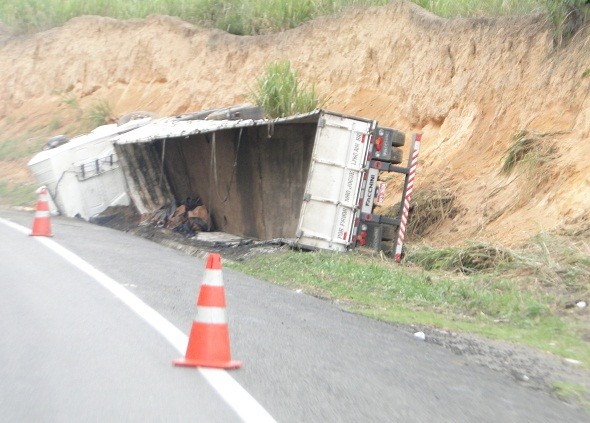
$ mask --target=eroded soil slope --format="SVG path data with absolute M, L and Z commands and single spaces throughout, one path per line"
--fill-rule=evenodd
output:
M 65 26 L 34 35 L 15 37 L 0 37 L 0 139 L 51 124 L 55 134 L 80 117 L 73 104 L 83 108 L 102 98 L 109 101 L 116 116 L 140 109 L 168 115 L 240 103 L 268 62 L 288 58 L 305 81 L 315 81 L 320 92 L 327 97 L 326 109 L 377 119 L 382 125 L 424 133 L 416 193 L 436 190 L 450 198 L 452 210 L 435 230 L 426 231 L 427 240 L 437 243 L 459 243 L 467 239 L 481 239 L 513 246 L 541 230 L 586 232 L 590 226 L 590 78 L 590 30 L 583 31 L 566 45 L 556 48 L 544 15 L 500 19 L 444 20 L 406 2 L 393 3 L 387 7 L 349 11 L 342 15 L 319 19 L 294 30 L 268 36 L 244 37 L 198 28 L 172 17 L 153 16 L 145 20 L 120 21 L 98 17 L 83 17 L 71 20 Z M 511 174 L 500 174 L 504 154 L 523 130 L 533 140 L 527 166 L 518 166 Z M 27 180 L 26 159 L 2 163 L 0 179 Z

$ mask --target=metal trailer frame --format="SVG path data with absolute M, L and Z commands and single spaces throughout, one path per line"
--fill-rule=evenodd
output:
M 387 162 L 376 160 L 371 160 L 370 164 L 370 168 L 382 171 L 401 173 L 405 175 L 404 183 L 401 198 L 400 207 L 395 217 L 385 216 L 368 213 L 361 213 L 361 221 L 369 225 L 373 225 L 373 232 L 370 238 L 369 244 L 378 251 L 382 250 L 382 229 L 381 224 L 396 226 L 397 228 L 392 244 L 392 251 L 394 251 L 396 261 L 400 262 L 403 256 L 402 252 L 407 226 L 410 205 L 413 192 L 415 175 L 417 167 L 422 134 L 413 134 L 412 141 L 407 167 L 397 166 Z

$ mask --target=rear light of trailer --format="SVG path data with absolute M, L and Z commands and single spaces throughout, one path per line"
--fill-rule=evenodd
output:
M 362 225 L 360 228 L 360 232 L 357 238 L 358 243 L 362 246 L 366 246 L 367 230 L 368 229 L 367 225 Z
M 382 150 L 383 142 L 383 137 L 381 136 L 377 138 L 375 142 L 375 147 L 377 151 L 381 151 Z

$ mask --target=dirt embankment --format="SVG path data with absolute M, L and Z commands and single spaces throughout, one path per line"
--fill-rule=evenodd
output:
M 64 99 L 74 97 L 83 108 L 102 98 L 109 101 L 116 115 L 140 109 L 167 115 L 240 103 L 266 64 L 276 59 L 289 59 L 304 80 L 313 81 L 327 98 L 327 109 L 376 119 L 383 125 L 425 133 L 415 192 L 437 189 L 451 197 L 453 211 L 427 239 L 434 243 L 458 243 L 466 239 L 481 239 L 513 246 L 541 230 L 588 230 L 590 223 L 590 79 L 587 75 L 590 67 L 590 31 L 581 32 L 564 47 L 555 48 L 551 31 L 542 15 L 520 18 L 443 20 L 409 3 L 395 2 L 386 7 L 349 11 L 341 15 L 319 19 L 285 33 L 255 37 L 233 36 L 220 31 L 201 29 L 174 18 L 154 16 L 144 20 L 119 21 L 97 17 L 84 17 L 71 20 L 65 26 L 34 35 L 0 39 L 0 125 L 4 133 L 2 138 L 58 120 L 62 126 L 78 117 Z M 518 132 L 525 130 L 536 139 L 540 159 L 527 171 L 518 170 L 509 175 L 500 174 L 503 156 Z

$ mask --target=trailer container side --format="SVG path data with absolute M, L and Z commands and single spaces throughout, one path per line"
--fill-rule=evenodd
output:
M 133 131 L 118 136 L 115 145 L 134 204 L 141 213 L 152 212 L 174 201 L 179 203 L 188 198 L 197 198 L 209 211 L 214 230 L 264 240 L 287 238 L 304 248 L 317 248 L 344 251 L 366 243 L 366 236 L 358 231 L 359 224 L 367 216 L 370 220 L 377 191 L 379 172 L 389 170 L 405 172 L 404 168 L 394 166 L 400 159 L 394 147 L 403 145 L 404 136 L 401 132 L 377 126 L 377 121 L 320 110 L 309 113 L 277 119 L 206 120 L 199 114 L 159 119 Z M 399 225 L 399 219 L 382 221 Z M 378 155 L 381 161 L 371 160 Z M 382 244 L 372 240 L 373 245 Z

